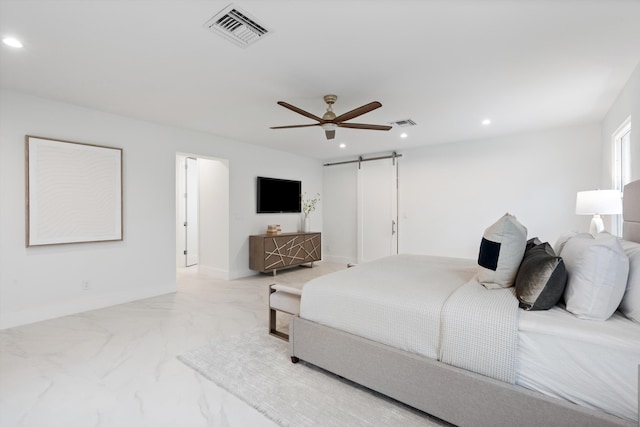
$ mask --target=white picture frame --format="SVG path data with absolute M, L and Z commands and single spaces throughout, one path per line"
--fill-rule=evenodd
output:
M 35 246 L 123 240 L 123 206 L 122 149 L 118 148 L 25 135 L 26 174 L 26 247 Z

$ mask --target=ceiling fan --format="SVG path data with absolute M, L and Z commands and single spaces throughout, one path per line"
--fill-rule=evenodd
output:
M 280 129 L 319 126 L 325 130 L 325 135 L 328 140 L 335 138 L 335 129 L 338 127 L 358 129 L 389 131 L 393 126 L 353 123 L 344 123 L 347 121 L 381 107 L 381 103 L 376 101 L 369 103 L 338 116 L 332 111 L 332 106 L 337 99 L 337 95 L 325 95 L 323 98 L 327 106 L 327 110 L 321 118 L 317 116 L 285 102 L 279 100 L 277 103 L 286 108 L 318 122 L 318 123 L 302 125 L 294 125 L 271 127 L 271 129 Z

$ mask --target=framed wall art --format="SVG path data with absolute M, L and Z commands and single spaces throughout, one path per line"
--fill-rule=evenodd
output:
M 26 135 L 25 140 L 26 170 L 26 247 L 33 246 L 93 242 L 115 241 L 123 239 L 123 215 L 122 150 L 123 149 Z

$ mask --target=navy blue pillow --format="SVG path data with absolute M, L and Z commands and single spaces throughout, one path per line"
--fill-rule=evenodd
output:
M 498 242 L 494 242 L 482 237 L 480 248 L 478 260 L 478 264 L 483 267 L 495 271 L 497 268 L 500 251 L 501 244 Z

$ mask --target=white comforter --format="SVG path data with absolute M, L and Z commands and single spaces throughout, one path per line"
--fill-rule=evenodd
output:
M 447 298 L 459 287 L 473 278 L 477 268 L 472 260 L 440 257 L 429 257 L 414 255 L 397 255 L 317 278 L 304 285 L 301 302 L 300 317 L 355 334 L 390 346 L 436 359 L 438 358 L 441 325 L 440 318 L 442 307 Z

